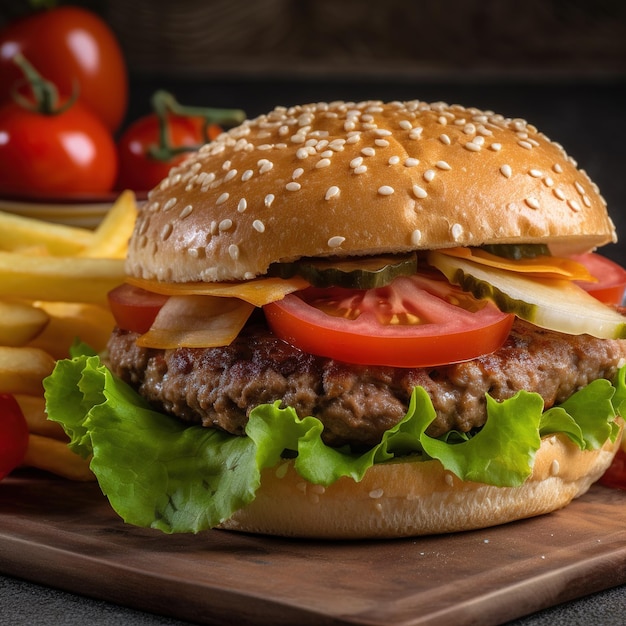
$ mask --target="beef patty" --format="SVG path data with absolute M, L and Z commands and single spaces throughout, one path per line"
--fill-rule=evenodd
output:
M 437 416 L 427 433 L 434 437 L 452 429 L 466 432 L 485 423 L 485 393 L 498 400 L 509 398 L 520 390 L 535 391 L 543 397 L 546 408 L 563 401 L 578 389 L 598 378 L 613 379 L 617 369 L 626 359 L 626 340 L 598 340 L 587 335 L 572 336 L 544 330 L 517 320 L 506 343 L 496 352 L 467 362 L 432 368 L 401 368 L 353 365 L 307 354 L 277 338 L 262 324 L 249 326 L 230 346 L 209 349 L 185 348 L 163 350 L 139 348 L 135 344 L 136 334 L 120 330 L 114 332 L 108 345 L 111 370 L 132 386 L 158 409 L 174 415 L 183 420 L 221 429 L 234 434 L 243 434 L 250 411 L 257 405 L 277 401 L 294 408 L 300 417 L 314 415 L 324 423 L 324 439 L 330 445 L 372 445 L 380 441 L 383 432 L 393 426 L 405 415 L 413 388 L 418 385 L 424 387 L 432 399 Z

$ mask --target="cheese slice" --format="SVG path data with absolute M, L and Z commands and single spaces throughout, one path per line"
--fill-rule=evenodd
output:
M 590 274 L 587 268 L 582 264 L 568 258 L 547 256 L 543 255 L 533 258 L 526 258 L 517 260 L 500 257 L 480 249 L 457 247 L 459 248 L 444 249 L 437 251 L 443 254 L 465 259 L 481 265 L 523 274 L 529 277 L 562 279 L 571 280 L 579 280 L 591 282 L 597 282 L 597 278 Z
M 280 300 L 290 293 L 304 289 L 310 286 L 306 280 L 298 276 L 287 279 L 275 277 L 254 279 L 249 281 L 235 282 L 213 282 L 165 283 L 160 281 L 130 277 L 125 280 L 130 284 L 152 292 L 170 296 L 185 296 L 200 295 L 227 298 L 236 298 L 258 307 Z
M 150 330 L 138 338 L 137 346 L 164 349 L 173 349 L 181 347 L 202 348 L 218 347 L 228 345 L 236 338 L 254 309 L 254 305 L 235 298 L 191 295 L 192 296 L 173 296 L 168 299 L 159 312 Z

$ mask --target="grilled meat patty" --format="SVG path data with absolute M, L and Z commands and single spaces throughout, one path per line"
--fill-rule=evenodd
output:
M 617 369 L 626 359 L 626 340 L 599 340 L 587 335 L 573 336 L 544 330 L 517 319 L 507 342 L 496 352 L 464 363 L 432 368 L 401 368 L 353 365 L 307 354 L 276 338 L 263 324 L 250 325 L 230 346 L 206 349 L 181 348 L 172 350 L 145 349 L 135 346 L 136 334 L 120 330 L 114 332 L 108 345 L 111 370 L 132 386 L 157 408 L 186 421 L 219 428 L 234 434 L 243 434 L 249 413 L 256 405 L 278 401 L 294 408 L 300 417 L 314 415 L 324 423 L 324 439 L 330 445 L 370 446 L 380 441 L 383 432 L 393 426 L 405 415 L 413 388 L 418 385 L 424 387 L 432 399 L 437 416 L 427 433 L 434 437 L 452 429 L 466 432 L 485 423 L 485 393 L 500 401 L 510 397 L 520 390 L 535 391 L 543 397 L 546 408 L 563 401 L 578 389 L 598 378 L 613 379 Z

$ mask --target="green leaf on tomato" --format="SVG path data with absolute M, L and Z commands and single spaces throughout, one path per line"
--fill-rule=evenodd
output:
M 436 414 L 429 397 L 422 388 L 415 388 L 406 417 L 386 433 L 379 444 L 362 453 L 328 447 L 321 441 L 322 423 L 314 417 L 298 418 L 293 408 L 280 408 L 278 403 L 258 406 L 251 412 L 245 438 L 198 426 L 189 426 L 150 409 L 146 401 L 113 375 L 95 355 L 81 355 L 59 362 L 51 376 L 44 381 L 49 418 L 62 424 L 71 439 L 70 448 L 85 457 L 92 455 L 91 467 L 114 510 L 128 523 L 172 532 L 197 532 L 214 527 L 254 499 L 263 469 L 276 466 L 286 454 L 295 457 L 295 468 L 305 480 L 326 486 L 344 475 L 359 481 L 370 466 L 410 455 L 412 459 L 437 459 L 459 478 L 499 486 L 518 486 L 528 477 L 542 436 L 562 431 L 581 448 L 595 448 L 616 436 L 615 414 L 626 397 L 626 367 L 621 370 L 613 385 L 600 379 L 577 392 L 561 406 L 544 412 L 541 397 L 524 391 L 503 402 L 487 399 L 488 419 L 484 427 L 472 435 L 452 432 L 437 440 L 425 434 Z

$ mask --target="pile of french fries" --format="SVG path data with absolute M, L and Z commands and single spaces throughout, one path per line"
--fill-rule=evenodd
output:
M 48 471 L 73 480 L 94 480 L 88 462 L 69 450 L 65 433 L 59 425 L 46 419 L 42 380 L 52 372 L 56 360 L 68 357 L 70 347 L 77 338 L 98 351 L 103 351 L 115 322 L 107 306 L 107 292 L 124 281 L 124 260 L 136 215 L 135 195 L 127 190 L 121 194 L 95 231 L 0 212 L 0 393 L 14 394 L 30 428 L 29 444 L 24 465 Z

